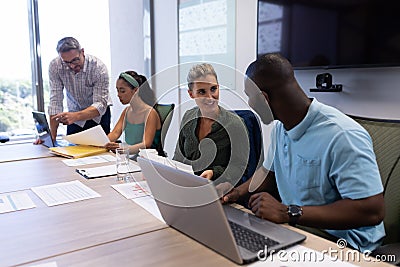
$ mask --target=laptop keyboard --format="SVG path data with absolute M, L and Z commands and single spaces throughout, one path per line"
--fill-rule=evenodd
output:
M 278 244 L 280 243 L 276 241 L 265 236 L 255 232 L 241 225 L 235 223 L 231 221 L 229 221 L 229 223 L 236 241 L 238 246 L 240 246 L 250 251 L 255 253 L 261 250 L 264 250 L 265 246 L 265 244 L 268 248 Z

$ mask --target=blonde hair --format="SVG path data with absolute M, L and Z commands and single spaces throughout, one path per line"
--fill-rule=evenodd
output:
M 187 79 L 189 90 L 192 90 L 194 82 L 199 78 L 204 77 L 208 75 L 210 75 L 214 76 L 218 83 L 217 75 L 212 65 L 207 63 L 200 63 L 202 64 L 198 64 L 191 67 L 187 76 Z

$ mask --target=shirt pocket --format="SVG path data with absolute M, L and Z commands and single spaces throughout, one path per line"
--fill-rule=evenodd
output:
M 297 154 L 295 165 L 295 174 L 296 184 L 299 188 L 304 189 L 308 189 L 322 186 L 321 185 L 320 175 L 321 167 L 321 159 L 317 158 L 306 158 Z

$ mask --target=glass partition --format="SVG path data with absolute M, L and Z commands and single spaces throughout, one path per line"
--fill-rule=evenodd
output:
M 216 71 L 221 79 L 219 82 L 226 89 L 234 89 L 235 81 L 234 71 L 227 73 L 223 73 L 228 69 L 235 69 L 235 24 L 236 0 L 179 0 L 179 13 L 178 17 L 179 23 L 178 27 L 179 41 L 179 64 L 198 61 L 214 62 L 232 67 L 218 69 L 218 64 L 216 66 Z M 190 64 L 183 64 L 187 68 L 180 68 L 180 83 L 186 83 L 186 77 Z

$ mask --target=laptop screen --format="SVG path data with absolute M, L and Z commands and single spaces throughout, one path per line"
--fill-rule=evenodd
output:
M 38 134 L 38 136 L 43 142 L 42 144 L 46 146 L 47 147 L 55 147 L 54 142 L 52 139 L 49 125 L 46 116 L 44 112 L 34 111 L 32 111 L 33 117 L 35 122 L 35 126 Z

